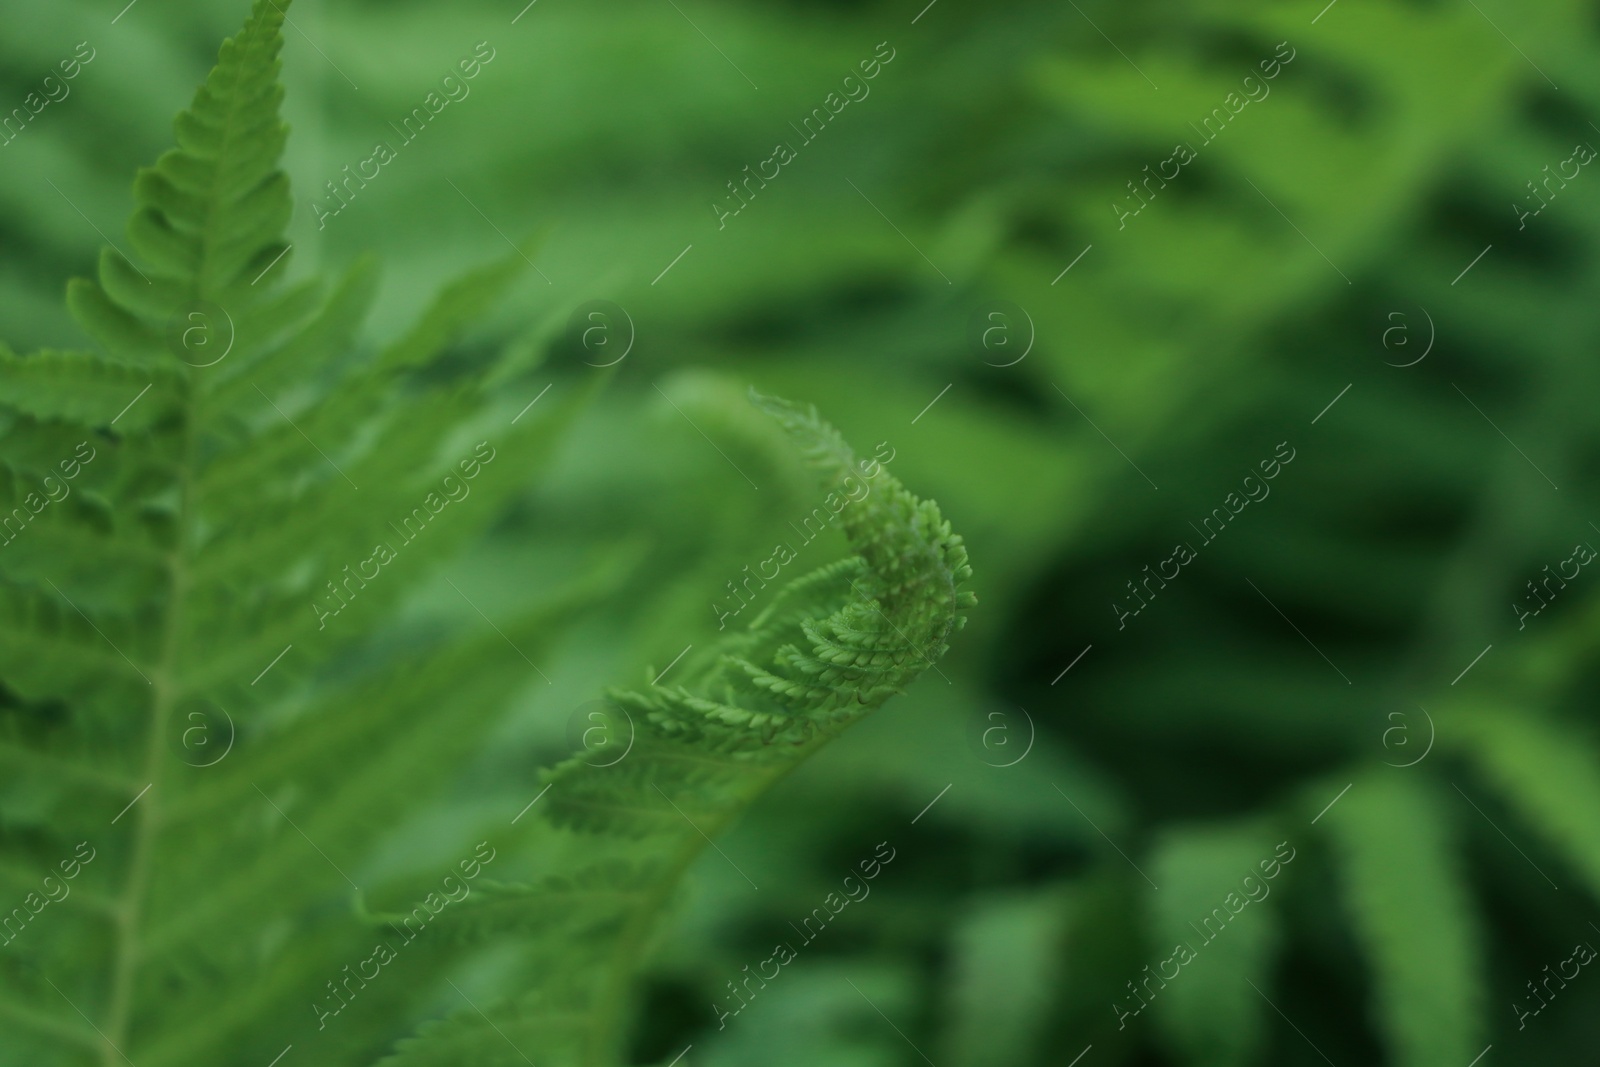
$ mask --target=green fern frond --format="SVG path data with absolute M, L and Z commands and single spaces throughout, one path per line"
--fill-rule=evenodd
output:
M 39 420 L 55 420 L 86 429 L 99 429 L 117 421 L 125 434 L 149 427 L 164 411 L 159 403 L 144 403 L 129 409 L 129 403 L 151 381 L 152 373 L 165 376 L 163 395 L 170 395 L 176 390 L 171 368 L 155 369 L 109 359 L 95 353 L 76 351 L 43 351 L 23 359 L 0 345 L 0 405 L 20 415 Z
M 706 844 L 769 786 L 834 736 L 902 690 L 942 656 L 975 597 L 961 587 L 971 574 L 964 545 L 933 503 L 916 499 L 877 463 L 860 463 L 841 437 L 811 409 L 756 396 L 753 401 L 779 421 L 820 475 L 821 491 L 857 554 L 790 581 L 743 633 L 733 634 L 680 668 L 680 682 L 639 692 L 613 692 L 611 729 L 626 729 L 631 746 L 623 757 L 581 753 L 545 774 L 549 795 L 539 802 L 550 829 L 551 881 L 514 891 L 498 889 L 456 921 L 469 932 L 541 930 L 531 949 L 550 965 L 533 969 L 533 987 L 516 1002 L 459 1014 L 401 1045 L 386 1067 L 512 1062 L 519 1053 L 541 1063 L 601 1067 L 620 1062 L 630 971 L 681 875 Z M 574 902 L 574 886 L 607 887 Z
M 1497 710 L 1474 710 L 1462 713 L 1458 721 L 1464 731 L 1462 745 L 1515 811 L 1583 876 L 1592 895 L 1600 896 L 1600 827 L 1593 815 L 1600 810 L 1600 766 L 1591 747 L 1573 743 L 1571 736 L 1557 730 L 1550 721 L 1525 712 L 1509 713 Z
M 1342 800 L 1327 812 L 1322 823 L 1340 860 L 1349 910 L 1359 942 L 1373 970 L 1372 1013 L 1398 1067 L 1426 1067 L 1471 1059 L 1483 1049 L 1483 967 L 1475 907 L 1469 899 L 1436 788 L 1422 778 L 1386 772 L 1359 777 Z
M 619 860 L 577 870 L 570 878 L 553 876 L 532 884 L 509 884 L 484 880 L 473 887 L 467 897 L 438 916 L 431 925 L 437 935 L 460 944 L 479 945 L 492 943 L 502 938 L 540 936 L 560 927 L 568 935 L 589 938 L 618 933 L 626 916 L 625 905 L 651 886 L 657 872 Z M 385 913 L 371 918 L 375 925 L 403 923 L 408 913 Z M 622 906 L 608 907 L 610 900 Z
M 1033 1061 L 1053 1009 L 1051 993 L 1069 967 L 1060 950 L 1069 924 L 1072 896 L 1055 887 L 1043 891 L 978 902 L 952 936 L 951 988 L 949 998 L 950 1026 L 946 1049 L 937 1062 L 952 1062 L 963 1067 L 1020 1067 Z
M 1282 887 L 1283 854 L 1269 835 L 1256 827 L 1226 827 L 1170 831 L 1157 846 L 1152 876 L 1162 888 L 1146 897 L 1154 914 L 1149 949 L 1159 958 L 1135 982 L 1150 999 L 1155 1020 L 1181 1062 L 1198 1067 L 1244 1067 L 1257 1061 L 1264 1044 L 1269 1008 L 1255 989 L 1270 988 L 1271 970 L 1282 936 L 1278 905 L 1270 896 Z M 1130 1009 L 1143 1012 L 1140 999 L 1128 997 Z M 1152 985 L 1143 984 L 1152 973 L 1157 977 Z
M 397 343 L 376 352 L 360 336 L 377 281 L 371 262 L 358 262 L 331 291 L 318 280 L 287 285 L 289 182 L 279 165 L 285 141 L 278 59 L 288 0 L 257 0 L 242 32 L 222 45 L 217 65 L 175 124 L 178 146 L 137 175 L 127 257 L 107 249 L 94 279 L 71 282 L 67 303 L 99 351 L 0 352 L 0 875 L 51 867 L 82 841 L 98 852 L 67 898 L 0 945 L 0 1061 L 10 1064 L 269 1062 L 315 1016 L 305 1007 L 341 967 L 371 948 L 370 933 L 349 908 L 350 885 L 382 835 L 452 780 L 529 673 L 528 661 L 585 599 L 565 589 L 529 602 L 488 628 L 442 626 L 409 635 L 401 666 L 376 674 L 359 649 L 393 641 L 393 609 L 499 516 L 560 439 L 590 391 L 574 389 L 515 422 L 504 414 L 506 381 L 495 358 L 440 359 L 514 282 L 525 261 L 512 255 L 453 284 Z M 324 1046 L 335 1059 L 375 1057 L 394 1030 L 350 1025 Z M 375 992 L 358 1011 L 406 1011 L 399 989 Z M 590 595 L 598 578 L 579 576 L 575 585 Z M 443 938 L 419 954 L 449 955 Z M 196 730 L 216 747 L 191 747 Z

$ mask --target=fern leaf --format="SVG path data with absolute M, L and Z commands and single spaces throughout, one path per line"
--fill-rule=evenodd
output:
M 383 640 L 396 605 L 497 518 L 593 391 L 570 390 L 514 424 L 502 416 L 503 398 L 487 388 L 503 357 L 442 360 L 514 281 L 520 258 L 492 264 L 449 289 L 398 346 L 373 351 L 360 332 L 377 281 L 371 263 L 360 262 L 330 291 L 318 280 L 286 286 L 288 197 L 278 60 L 288 0 L 257 0 L 242 32 L 222 45 L 217 64 L 176 123 L 178 146 L 137 177 L 128 258 L 106 250 L 95 279 L 71 283 L 66 302 L 101 352 L 0 353 L 0 527 L 0 872 L 48 866 L 86 840 L 105 857 L 86 868 L 71 897 L 9 945 L 0 979 L 0 1015 L 27 1033 L 26 1063 L 79 1063 L 85 1051 L 147 1067 L 278 1055 L 285 1019 L 313 1022 L 306 998 L 370 945 L 370 933 L 349 909 L 348 871 L 359 872 L 379 833 L 418 810 L 474 753 L 509 696 L 527 682 L 529 661 L 578 601 L 549 593 L 488 628 L 439 625 L 409 637 L 403 668 L 375 677 L 357 650 Z M 372 1029 L 350 1028 L 324 1046 L 334 1059 L 359 1061 L 376 1053 Z M 228 735 L 220 763 L 188 748 L 195 730 Z M 407 1010 L 398 990 L 374 992 L 359 1010 L 382 1014 Z M 442 938 L 415 956 L 447 958 L 452 943 Z
M 576 871 L 571 878 L 551 877 L 534 884 L 507 884 L 484 879 L 470 889 L 469 896 L 434 919 L 431 927 L 437 935 L 462 944 L 487 944 L 502 938 L 541 935 L 559 927 L 584 938 L 618 933 L 630 910 L 655 885 L 655 871 L 622 861 L 603 863 Z M 396 912 L 371 916 L 374 925 L 403 923 L 409 914 Z
M 1154 916 L 1149 948 L 1158 959 L 1134 983 L 1151 999 L 1155 1020 L 1181 1062 L 1197 1067 L 1243 1067 L 1257 1060 L 1264 1044 L 1269 1007 L 1255 989 L 1270 986 L 1270 969 L 1282 936 L 1276 902 L 1267 902 L 1277 887 L 1265 873 L 1284 873 L 1271 836 L 1252 826 L 1170 831 L 1156 848 L 1154 880 L 1163 888 L 1147 897 Z M 1135 998 L 1128 1007 L 1142 1012 L 1141 1000 Z M 1153 973 L 1156 982 L 1144 984 Z
M 1549 721 L 1524 713 L 1510 714 L 1501 711 L 1477 710 L 1460 715 L 1467 750 L 1516 811 L 1581 873 L 1592 894 L 1600 895 L 1600 829 L 1592 815 L 1600 809 L 1600 763 L 1591 747 L 1573 743 L 1570 736 L 1558 731 Z
M 169 407 L 177 384 L 169 374 L 111 360 L 93 353 L 72 351 L 44 351 L 23 359 L 0 346 L 0 404 L 36 420 L 59 420 L 95 430 L 117 424 L 123 434 L 148 427 Z M 156 393 L 154 398 L 143 395 L 147 388 Z M 159 392 L 152 376 L 161 377 Z
M 634 739 L 629 754 L 605 767 L 579 754 L 546 774 L 549 795 L 542 803 L 556 880 L 509 896 L 502 890 L 468 915 L 507 930 L 538 923 L 537 912 L 570 913 L 570 885 L 607 885 L 619 892 L 541 934 L 537 949 L 552 962 L 520 1000 L 463 1012 L 401 1044 L 385 1067 L 432 1067 L 463 1062 L 511 1062 L 508 1042 L 537 1063 L 602 1065 L 619 1062 L 628 969 L 679 878 L 704 845 L 758 795 L 837 733 L 887 700 L 943 655 L 975 598 L 961 587 L 970 574 L 965 547 L 932 502 L 919 501 L 876 464 L 860 464 L 841 436 L 811 409 L 757 396 L 754 401 L 781 424 L 820 475 L 822 489 L 857 555 L 792 581 L 747 628 L 681 667 L 683 683 L 610 695 Z M 644 884 L 615 872 L 624 856 L 648 874 Z
M 1347 902 L 1357 937 L 1373 969 L 1372 1011 L 1397 1067 L 1433 1067 L 1438 1064 L 1469 1061 L 1482 1050 L 1483 967 L 1475 910 L 1466 893 L 1436 789 L 1418 777 L 1389 774 L 1370 773 L 1353 784 L 1348 794 L 1322 820 L 1342 863 Z
M 1032 894 L 980 902 L 956 931 L 953 939 L 954 971 L 949 1007 L 953 1017 L 947 1053 L 956 1064 L 989 1067 L 1021 1067 L 1032 1062 L 1052 1009 L 1051 992 L 1058 987 L 1065 966 L 1060 949 L 1068 927 L 1069 897 L 1058 888 Z

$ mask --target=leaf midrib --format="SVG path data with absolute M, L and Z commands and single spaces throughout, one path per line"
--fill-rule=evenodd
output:
M 197 504 L 194 479 L 196 428 L 201 418 L 204 379 L 196 369 L 189 367 L 182 414 L 184 440 L 178 471 L 180 499 L 177 518 L 177 541 L 167 558 L 169 595 L 159 660 L 152 679 L 154 690 L 142 779 L 150 782 L 150 793 L 138 812 L 129 876 L 116 919 L 117 938 L 113 964 L 108 1033 L 101 1048 L 104 1067 L 117 1067 L 123 1059 L 132 1017 L 132 1001 L 139 949 L 138 935 L 150 876 L 150 862 L 160 827 L 160 784 L 164 767 L 162 742 L 178 693 L 176 675 L 189 582 L 190 531 Z M 243 107 L 239 89 L 251 69 L 252 35 L 260 26 L 253 18 L 239 42 L 236 80 L 226 106 L 228 110 L 222 141 L 213 165 L 211 194 L 207 197 L 201 251 L 191 291 L 196 301 L 209 298 L 209 262 L 215 245 L 215 225 L 221 206 L 221 185 Z

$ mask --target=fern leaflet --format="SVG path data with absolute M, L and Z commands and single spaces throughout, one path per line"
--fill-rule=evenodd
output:
M 528 991 L 512 1002 L 485 1009 L 468 1008 L 404 1043 L 386 1067 L 535 1062 L 596 1067 L 620 1063 L 626 1034 L 627 984 L 632 968 L 680 877 L 705 846 L 753 800 L 822 745 L 905 687 L 942 656 L 975 597 L 961 587 L 970 574 L 965 547 L 932 502 L 917 500 L 876 463 L 858 461 L 838 433 L 810 409 L 759 396 L 753 399 L 789 432 L 831 493 L 843 494 L 865 479 L 876 485 L 870 493 L 839 509 L 841 524 L 857 554 L 791 581 L 747 628 L 681 668 L 678 684 L 610 695 L 621 717 L 632 724 L 632 746 L 626 757 L 603 765 L 580 754 L 545 774 L 550 793 L 541 803 L 549 831 L 542 843 L 551 874 L 537 885 L 498 890 L 458 916 L 454 925 L 463 937 L 534 931 Z

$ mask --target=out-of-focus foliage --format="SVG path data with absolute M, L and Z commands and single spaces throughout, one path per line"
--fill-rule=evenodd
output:
M 451 568 L 487 616 L 515 618 L 587 559 L 628 568 L 616 590 L 563 624 L 542 683 L 500 709 L 502 724 L 449 800 L 378 825 L 338 860 L 423 879 L 461 827 L 523 809 L 535 767 L 562 753 L 567 719 L 607 683 L 651 681 L 686 644 L 710 642 L 725 586 L 814 504 L 798 474 L 770 461 L 742 397 L 745 384 L 817 403 L 852 441 L 892 446 L 897 476 L 940 504 L 980 561 L 984 607 L 942 668 L 780 785 L 719 844 L 763 888 L 756 893 L 713 852 L 693 873 L 672 933 L 652 950 L 633 1043 L 637 1062 L 745 1062 L 922 1063 L 1071 1063 L 1184 1064 L 1365 1062 L 1462 1067 L 1489 1044 L 1508 1061 L 1575 1062 L 1600 1039 L 1579 975 L 1541 1010 L 1530 988 L 1591 937 L 1597 884 L 1594 575 L 1551 578 L 1600 524 L 1594 321 L 1600 188 L 1574 147 L 1600 143 L 1600 38 L 1588 5 L 1404 0 L 1078 4 L 631 2 L 612 4 L 298 4 L 284 57 L 294 206 L 286 281 L 377 253 L 387 265 L 366 345 L 399 337 L 437 284 L 535 234 L 532 271 L 455 357 L 470 363 L 501 341 L 560 375 L 596 374 L 576 307 L 603 298 L 624 307 L 638 337 L 558 459 Z M 126 176 L 169 143 L 172 102 L 187 98 L 241 13 L 226 0 L 175 8 L 144 2 L 0 9 L 0 112 L 18 105 L 83 40 L 96 57 L 0 154 L 0 327 L 17 351 L 84 344 L 58 299 L 129 210 Z M 885 838 L 899 858 L 758 1000 L 720 1031 L 711 1004 Z M 1297 859 L 1124 1028 L 1116 1010 L 1245 873 L 1285 840 Z M 312 207 L 482 41 L 495 59 L 323 229 Z M 413 965 L 402 1015 L 444 1015 L 495 989 L 509 966 L 491 956 L 447 975 Z M 811 143 L 793 129 L 883 43 L 895 56 Z M 1281 444 L 1296 456 L 1212 541 L 1199 528 Z M 722 229 L 714 207 L 782 141 L 798 152 Z M 447 586 L 419 593 L 409 617 L 480 621 Z M 1183 542 L 1197 554 L 1175 577 L 1143 584 Z M 545 384 L 524 375 L 504 390 L 513 413 Z M 1019 746 L 999 754 L 980 739 L 1000 721 Z M 1196 158 L 1145 186 L 1184 142 Z M 1227 124 L 1208 142 L 1202 124 L 1221 107 Z

